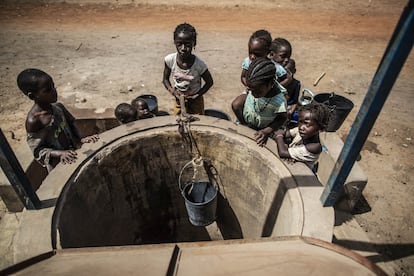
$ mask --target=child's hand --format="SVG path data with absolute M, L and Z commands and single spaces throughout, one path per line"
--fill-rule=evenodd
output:
M 77 153 L 73 150 L 61 150 L 63 151 L 59 151 L 60 157 L 60 162 L 63 164 L 70 164 L 75 162 L 77 158 Z
M 190 99 L 195 99 L 200 95 L 197 93 L 190 95 L 185 95 L 185 98 Z
M 94 143 L 98 141 L 99 139 L 99 138 L 98 134 L 93 134 L 95 135 L 88 136 L 81 139 L 81 143 L 83 144 L 84 143 L 92 143 L 90 142 Z
M 180 94 L 179 90 L 178 92 L 174 87 L 170 87 L 172 88 L 168 89 L 169 93 L 173 96 L 177 98 L 179 98 Z
M 254 134 L 256 142 L 260 147 L 263 147 L 267 142 L 269 134 L 266 133 L 262 130 L 257 131 L 255 134 Z

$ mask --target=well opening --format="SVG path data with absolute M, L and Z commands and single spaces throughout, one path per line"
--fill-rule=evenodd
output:
M 68 181 L 61 195 L 54 215 L 59 241 L 61 248 L 161 243 L 211 240 L 209 233 L 205 227 L 193 226 L 189 221 L 183 198 L 178 187 L 178 176 L 182 167 L 191 159 L 175 126 L 170 126 L 140 131 L 117 138 L 94 154 Z M 252 139 L 229 130 L 205 126 L 193 126 L 192 131 L 202 155 L 212 161 L 221 179 L 218 196 L 216 224 L 224 239 L 258 238 L 272 236 L 300 235 L 303 227 L 303 206 L 296 184 L 284 164 L 268 149 L 258 147 Z

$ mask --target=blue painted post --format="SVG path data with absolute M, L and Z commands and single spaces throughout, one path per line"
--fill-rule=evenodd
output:
M 33 189 L 30 182 L 27 177 L 16 157 L 3 133 L 0 128 L 0 165 L 4 173 L 10 182 L 26 209 L 37 209 L 41 207 L 41 203 L 37 195 Z
M 368 89 L 367 93 L 340 154 L 320 199 L 324 206 L 333 206 L 342 193 L 342 187 L 354 164 L 358 155 L 362 148 L 395 82 L 413 46 L 414 38 L 414 1 L 410 0 L 403 12 L 389 43 L 375 75 Z

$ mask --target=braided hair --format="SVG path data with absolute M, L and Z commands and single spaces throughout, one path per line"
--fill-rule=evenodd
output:
M 46 77 L 51 78 L 48 74 L 41 70 L 33 68 L 23 70 L 21 73 L 20 72 L 17 78 L 17 85 L 22 92 L 26 95 L 30 92 L 32 92 L 37 93 L 39 89 L 39 80 L 42 78 Z
M 274 51 L 275 52 L 279 52 L 282 47 L 283 47 L 287 48 L 291 53 L 292 51 L 292 47 L 289 41 L 283 38 L 282 38 L 278 37 L 280 38 L 275 38 L 271 43 L 270 50 Z
M 327 127 L 329 122 L 330 112 L 329 108 L 324 104 L 313 101 L 312 103 L 305 105 L 299 107 L 298 112 L 306 111 L 311 113 L 311 119 L 315 121 L 319 126 L 321 130 L 325 130 Z
M 257 58 L 252 61 L 252 62 L 249 67 L 246 74 L 247 85 L 252 86 L 260 84 L 265 84 L 270 82 L 274 82 L 276 70 L 275 65 L 273 62 L 266 58 Z
M 194 43 L 193 47 L 194 46 L 196 46 L 197 33 L 194 27 L 191 25 L 187 23 L 183 23 L 176 26 L 173 36 L 174 41 L 175 41 L 179 34 L 182 33 L 189 33 Z

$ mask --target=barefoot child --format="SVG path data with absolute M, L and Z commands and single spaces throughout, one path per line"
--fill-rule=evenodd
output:
M 247 72 L 246 77 L 248 92 L 244 102 L 240 102 L 240 95 L 232 103 L 233 110 L 240 123 L 248 126 L 256 130 L 255 139 L 259 146 L 263 146 L 271 135 L 286 122 L 286 101 L 275 80 L 275 67 L 273 62 L 266 58 L 256 58 L 251 63 Z
M 119 122 L 119 123 L 124 124 L 135 121 L 138 117 L 136 108 L 131 105 L 131 104 L 126 103 L 122 103 L 116 106 L 114 113 L 115 111 L 115 116 Z
M 322 150 L 322 146 L 319 139 L 319 132 L 325 130 L 328 124 L 329 118 L 329 110 L 324 104 L 314 103 L 299 107 L 299 118 L 298 127 L 288 130 L 284 130 L 280 129 L 275 132 L 275 138 L 277 145 L 279 156 L 282 158 L 287 158 L 306 163 L 312 170 L 315 162 L 317 161 Z M 288 146 L 285 143 L 285 139 L 289 138 L 293 139 Z
M 77 156 L 75 149 L 79 148 L 82 143 L 96 142 L 99 138 L 98 135 L 94 135 L 82 138 L 74 125 L 75 119 L 61 103 L 57 103 L 57 92 L 54 85 L 53 79 L 46 73 L 38 69 L 26 69 L 19 74 L 17 78 L 17 84 L 20 90 L 27 96 L 34 101 L 34 105 L 28 113 L 25 125 L 27 133 L 27 141 L 33 153 L 36 160 L 50 171 L 61 161 L 63 164 L 72 163 L 76 160 Z
M 181 113 L 180 96 L 185 98 L 185 107 L 188 114 L 204 114 L 204 104 L 203 95 L 213 86 L 213 80 L 206 64 L 191 52 L 196 45 L 196 40 L 197 34 L 195 29 L 191 24 L 183 23 L 176 27 L 173 37 L 177 52 L 166 56 L 164 60 L 165 64 L 163 76 L 163 83 L 168 92 L 175 97 L 174 102 L 174 114 L 177 115 Z M 170 81 L 170 76 L 173 80 L 173 86 Z M 202 87 L 202 80 L 205 82 Z

